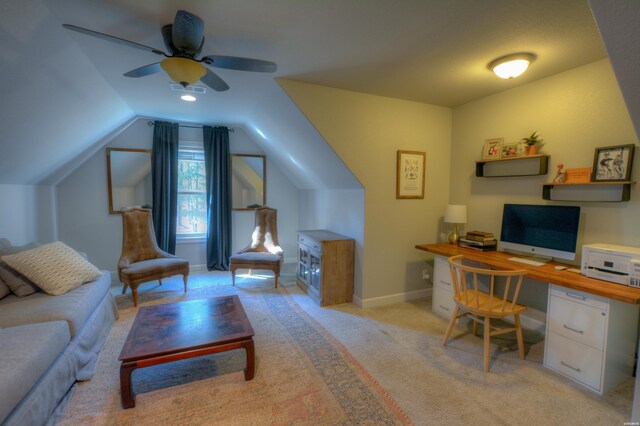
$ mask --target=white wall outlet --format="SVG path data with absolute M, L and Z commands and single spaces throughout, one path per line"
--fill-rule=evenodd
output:
M 422 272 L 422 278 L 426 280 L 430 279 L 430 271 L 428 269 L 424 269 Z

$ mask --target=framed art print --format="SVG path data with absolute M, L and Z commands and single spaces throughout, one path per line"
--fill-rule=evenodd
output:
M 604 147 L 600 147 L 595 149 L 594 161 L 592 169 L 591 182 L 629 181 L 631 177 L 631 172 L 634 148 L 633 144 L 628 145 L 624 145 Z
M 503 142 L 503 138 L 497 138 L 493 139 L 489 139 L 485 140 L 485 142 L 483 150 L 482 159 L 496 159 L 500 158 L 501 152 L 501 146 Z
M 396 199 L 423 199 L 425 186 L 425 164 L 426 156 L 425 152 L 397 150 L 397 174 Z

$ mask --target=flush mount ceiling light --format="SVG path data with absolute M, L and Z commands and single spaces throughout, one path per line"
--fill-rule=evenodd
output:
M 536 58 L 535 54 L 527 53 L 518 53 L 516 54 L 512 54 L 501 57 L 494 60 L 488 64 L 488 68 L 494 72 L 499 77 L 505 79 L 509 79 L 517 77 L 523 73 Z
M 192 102 L 196 101 L 197 98 L 195 96 L 186 94 L 181 96 L 181 99 L 185 101 Z

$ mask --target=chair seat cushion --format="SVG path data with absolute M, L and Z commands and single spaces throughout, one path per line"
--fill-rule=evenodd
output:
M 120 273 L 133 277 L 137 280 L 147 277 L 155 277 L 159 275 L 169 276 L 170 273 L 178 274 L 179 273 L 188 272 L 189 264 L 188 260 L 177 258 L 157 258 L 133 263 L 127 268 L 122 269 Z
M 283 256 L 266 252 L 246 252 L 233 255 L 230 258 L 232 264 L 250 264 L 266 262 L 267 263 L 279 263 L 282 261 L 282 257 Z

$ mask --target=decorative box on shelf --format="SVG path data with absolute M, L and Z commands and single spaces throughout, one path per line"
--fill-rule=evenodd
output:
M 582 184 L 590 182 L 591 172 L 591 168 L 569 168 L 565 170 L 565 178 L 564 183 L 569 184 Z

